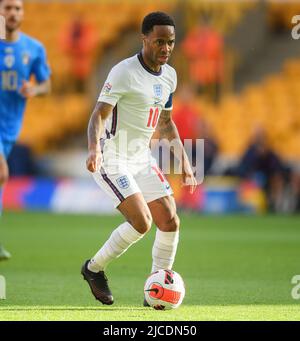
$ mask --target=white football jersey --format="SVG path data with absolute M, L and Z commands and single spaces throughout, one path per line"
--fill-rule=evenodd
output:
M 172 95 L 176 89 L 177 81 L 176 70 L 167 64 L 162 65 L 159 72 L 153 72 L 143 61 L 141 53 L 124 60 L 119 63 L 112 68 L 101 91 L 98 101 L 104 102 L 110 104 L 114 107 L 113 113 L 107 121 L 105 133 L 102 139 L 104 156 L 108 153 L 117 156 L 117 158 L 134 159 L 142 158 L 150 153 L 149 144 L 156 127 L 161 111 L 172 109 Z

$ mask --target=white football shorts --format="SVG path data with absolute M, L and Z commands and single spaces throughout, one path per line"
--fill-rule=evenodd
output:
M 107 167 L 105 163 L 102 166 L 100 171 L 93 173 L 93 176 L 96 182 L 112 199 L 115 207 L 117 207 L 128 197 L 133 194 L 140 192 L 147 203 L 155 200 L 159 198 L 172 195 L 173 193 L 172 189 L 164 175 L 158 166 L 155 159 L 151 158 L 145 165 L 137 170 L 127 165 L 123 165 L 119 163 L 116 167 Z

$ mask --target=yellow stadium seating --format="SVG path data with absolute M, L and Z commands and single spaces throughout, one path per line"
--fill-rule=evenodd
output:
M 260 83 L 256 85 L 248 85 L 240 95 L 226 95 L 218 106 L 199 100 L 199 106 L 203 114 L 202 116 L 208 120 L 214 128 L 217 139 L 219 141 L 222 153 L 233 157 L 239 156 L 244 150 L 255 127 L 261 125 L 266 129 L 272 145 L 284 158 L 291 160 L 296 160 L 300 158 L 300 117 L 299 113 L 300 101 L 300 59 L 287 61 L 283 68 L 283 71 L 278 74 L 267 77 Z
M 165 10 L 172 11 L 177 1 L 170 1 L 146 0 L 142 1 L 136 0 L 129 1 L 125 0 L 109 0 L 41 1 L 27 0 L 25 4 L 25 19 L 22 26 L 23 31 L 39 40 L 45 45 L 49 62 L 52 72 L 52 80 L 53 92 L 51 96 L 30 100 L 26 113 L 20 141 L 32 147 L 34 151 L 41 153 L 48 149 L 56 146 L 68 134 L 81 132 L 85 129 L 90 112 L 91 101 L 83 94 L 64 93 L 65 86 L 70 82 L 70 63 L 59 46 L 59 37 L 67 22 L 73 17 L 79 14 L 93 25 L 98 33 L 98 45 L 93 54 L 93 64 L 98 59 L 106 45 L 113 42 L 121 35 L 124 28 L 129 27 L 135 27 L 140 24 L 143 17 L 148 11 L 159 10 Z
M 147 12 L 155 10 L 166 10 L 171 11 L 178 5 L 185 5 L 190 11 L 183 11 L 187 29 L 199 20 L 199 13 L 211 13 L 215 25 L 224 33 L 229 32 L 239 21 L 247 11 L 258 3 L 254 1 L 229 2 L 219 1 L 199 1 L 187 0 L 183 2 L 176 1 L 140 0 L 127 1 L 123 0 L 47 1 L 33 1 L 27 0 L 25 4 L 26 15 L 22 30 L 42 41 L 45 45 L 52 70 L 53 94 L 45 98 L 39 98 L 31 100 L 27 109 L 23 128 L 20 140 L 28 144 L 37 152 L 41 153 L 50 148 L 57 146 L 67 134 L 75 134 L 85 129 L 92 105 L 86 95 L 69 93 L 62 95 L 61 91 L 68 80 L 69 70 L 69 64 L 67 58 L 59 48 L 59 35 L 70 18 L 76 14 L 80 13 L 95 26 L 99 34 L 98 48 L 93 57 L 99 56 L 107 44 L 115 41 L 126 27 L 138 27 L 143 17 Z M 234 156 L 240 155 L 246 146 L 254 126 L 261 123 L 268 131 L 273 145 L 281 154 L 290 159 L 300 158 L 300 116 L 298 112 L 300 105 L 300 60 L 290 60 L 285 64 L 281 73 L 268 77 L 259 84 L 248 86 L 239 96 L 226 95 L 218 106 L 199 98 L 198 104 L 204 117 L 209 121 L 214 129 L 223 154 Z M 272 10 L 277 13 L 282 12 L 282 7 L 274 5 Z M 285 12 L 285 17 L 295 12 L 295 7 Z

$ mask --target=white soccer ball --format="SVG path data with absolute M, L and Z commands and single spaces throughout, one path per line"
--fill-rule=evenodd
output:
M 172 270 L 158 270 L 150 275 L 147 279 L 144 286 L 144 294 L 146 300 L 150 306 L 157 310 L 166 310 L 171 309 L 178 308 L 182 302 L 185 295 L 185 286 L 182 277 L 176 272 Z

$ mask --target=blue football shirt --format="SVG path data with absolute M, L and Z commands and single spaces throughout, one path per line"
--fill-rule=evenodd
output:
M 40 42 L 21 32 L 17 41 L 11 42 L 0 40 L 0 139 L 3 143 L 16 141 L 21 128 L 26 103 L 26 99 L 20 94 L 20 90 L 23 80 L 28 81 L 33 74 L 38 83 L 46 81 L 50 75 L 50 70 L 47 61 L 45 49 Z

